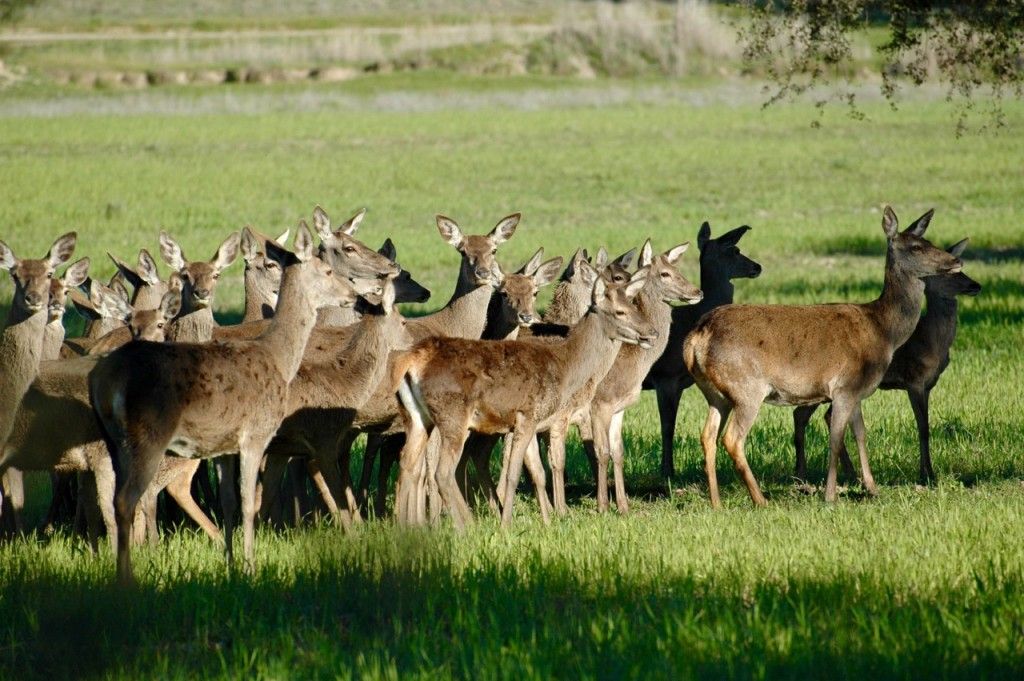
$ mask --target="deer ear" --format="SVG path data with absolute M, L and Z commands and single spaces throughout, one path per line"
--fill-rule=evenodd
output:
M 167 232 L 161 230 L 159 239 L 161 255 L 166 263 L 176 270 L 180 270 L 184 269 L 186 265 L 186 261 L 180 246 Z
M 310 260 L 313 256 L 313 236 L 304 220 L 299 225 L 296 235 L 294 245 L 295 250 L 294 254 L 300 261 L 305 262 Z M 268 250 L 272 247 L 268 242 L 267 246 Z
M 600 278 L 597 270 L 590 264 L 586 261 L 580 261 L 578 264 L 578 268 L 581 278 L 585 285 L 593 286 L 596 282 L 596 280 Z
M 322 240 L 327 240 L 333 237 L 333 233 L 331 227 L 330 219 L 321 206 L 316 205 L 313 212 L 313 220 L 314 228 Z
M 81 259 L 69 267 L 65 272 L 62 278 L 65 288 L 70 289 L 74 289 L 81 285 L 87 280 L 90 263 L 90 259 L 86 257 Z
M 665 253 L 665 258 L 669 263 L 674 265 L 689 247 L 689 242 L 685 242 L 671 249 Z
M 710 222 L 704 221 L 699 229 L 697 238 L 698 244 L 698 248 L 702 250 L 711 238 L 711 231 L 709 223 Z
M 84 318 L 88 320 L 96 320 L 101 317 L 95 308 L 92 300 L 81 291 L 77 289 L 72 289 L 68 291 L 68 297 L 71 301 L 77 313 Z
M 637 270 L 631 277 L 629 281 L 623 289 L 626 296 L 631 299 L 638 295 L 647 283 L 650 270 L 646 267 Z
M 158 267 L 154 259 L 147 249 L 140 249 L 138 257 L 138 269 L 135 275 L 141 278 L 141 281 L 149 285 L 156 285 L 161 283 Z
M 109 283 L 109 288 L 125 302 L 130 304 L 131 296 L 127 288 L 123 278 L 116 277 Z
M 391 239 L 387 238 L 377 252 L 392 262 L 395 262 L 397 258 L 397 254 L 396 249 Z
M 602 277 L 597 276 L 593 288 L 593 295 L 592 299 L 594 304 L 598 304 L 604 297 L 606 293 L 606 285 Z
M 175 292 L 180 295 L 184 289 L 184 278 L 179 273 L 175 272 L 169 278 L 167 284 L 167 291 Z
M 512 237 L 521 218 L 521 213 L 513 213 L 501 219 L 488 235 L 496 245 L 503 243 Z
M 644 243 L 640 251 L 640 256 L 638 262 L 638 267 L 645 267 L 650 266 L 653 261 L 653 250 L 650 238 L 648 238 Z
M 385 280 L 381 297 L 381 306 L 385 315 L 391 315 L 395 310 L 394 306 L 395 304 L 396 293 L 393 279 L 389 278 Z
M 599 270 L 607 265 L 609 256 L 607 250 L 602 245 L 597 253 L 593 265 Z
M 290 233 L 290 229 L 286 229 L 284 232 L 274 239 L 277 243 L 282 245 L 287 243 Z
M 1 267 L 10 271 L 16 267 L 18 263 L 18 259 L 14 255 L 12 251 L 7 244 L 0 240 L 0 267 Z
M 366 209 L 363 208 L 347 221 L 341 225 L 337 231 L 345 234 L 351 236 L 355 234 L 366 213 Z
M 47 255 L 47 259 L 51 268 L 54 269 L 68 260 L 73 254 L 77 240 L 77 234 L 74 232 L 70 232 L 57 239 L 51 247 Z
M 894 239 L 898 233 L 898 220 L 893 210 L 887 204 L 883 210 L 882 226 L 888 240 Z
M 968 244 L 969 239 L 965 238 L 952 246 L 947 251 L 955 257 L 960 258 L 964 252 Z
M 735 246 L 738 242 L 751 228 L 751 227 L 744 225 L 731 230 L 718 238 L 718 242 L 725 246 Z
M 934 209 L 930 209 L 924 214 L 908 226 L 904 233 L 909 233 L 918 237 L 922 237 L 927 229 L 934 214 Z
M 248 263 L 255 259 L 261 253 L 258 241 L 247 225 L 241 232 L 240 247 L 244 261 Z
M 522 266 L 516 273 L 528 276 L 533 276 L 537 271 L 542 261 L 543 255 L 543 248 L 539 248 L 534 254 L 529 261 Z
M 96 288 L 92 293 L 91 298 L 93 301 L 94 309 L 101 318 L 111 319 L 115 319 L 126 322 L 130 319 L 133 313 L 133 308 L 114 291 L 97 283 Z
M 628 270 L 637 251 L 635 247 L 618 256 L 611 264 L 616 265 Z
M 539 288 L 552 282 L 557 278 L 562 265 L 563 259 L 561 256 L 557 256 L 539 266 L 539 267 L 533 275 L 535 285 Z
M 161 299 L 160 307 L 161 313 L 166 320 L 174 319 L 179 314 L 182 303 L 182 298 L 180 292 L 169 290 Z
M 464 239 L 462 232 L 455 221 L 443 215 L 438 214 L 435 217 L 438 230 L 442 238 L 451 245 L 458 248 Z
M 239 248 L 240 236 L 239 232 L 232 232 L 218 249 L 211 263 L 215 268 L 217 272 L 222 271 L 233 263 L 237 257 Z

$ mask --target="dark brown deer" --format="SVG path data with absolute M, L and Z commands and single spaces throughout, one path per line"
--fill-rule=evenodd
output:
M 930 454 L 929 401 L 930 393 L 949 363 L 949 352 L 956 336 L 958 303 L 956 298 L 961 295 L 976 296 L 981 290 L 981 285 L 962 272 L 935 275 L 925 278 L 926 309 L 909 339 L 895 351 L 893 358 L 879 386 L 883 390 L 901 390 L 906 392 L 917 423 L 920 451 L 919 481 L 922 485 L 936 481 Z M 796 450 L 796 478 L 806 480 L 805 432 L 807 424 L 818 405 L 807 405 L 794 409 L 794 442 Z M 960 258 L 967 245 L 966 238 L 947 250 L 955 257 Z M 844 446 L 840 455 L 847 472 L 853 470 Z
M 720 506 L 715 463 L 717 439 L 724 429 L 724 444 L 755 505 L 766 503 L 745 456 L 745 440 L 763 402 L 779 405 L 798 406 L 831 401 L 830 456 L 825 496 L 830 503 L 836 499 L 836 468 L 846 426 L 852 422 L 857 438 L 864 484 L 870 493 L 876 491 L 868 464 L 860 402 L 878 387 L 897 347 L 906 342 L 916 326 L 924 296 L 924 276 L 959 272 L 961 260 L 931 244 L 922 237 L 932 216 L 931 210 L 900 233 L 893 209 L 885 207 L 882 225 L 888 241 L 884 284 L 879 299 L 865 304 L 800 305 L 730 305 L 717 308 L 703 317 L 684 343 L 684 362 L 709 403 L 709 413 L 701 436 L 712 506 Z
M 750 230 L 749 226 L 738 227 L 716 238 L 712 238 L 709 222 L 704 222 L 698 233 L 697 242 L 700 253 L 700 287 L 704 295 L 703 300 L 695 305 L 674 308 L 666 349 L 651 369 L 644 382 L 644 390 L 653 388 L 656 392 L 661 428 L 662 444 L 661 471 L 663 476 L 671 478 L 675 475 L 673 455 L 676 420 L 682 392 L 694 383 L 683 362 L 682 349 L 684 337 L 696 326 L 699 319 L 710 310 L 733 302 L 734 292 L 733 280 L 739 278 L 755 278 L 761 274 L 761 266 L 739 251 L 738 242 L 744 234 Z

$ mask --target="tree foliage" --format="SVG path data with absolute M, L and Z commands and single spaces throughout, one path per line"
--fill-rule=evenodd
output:
M 755 19 L 740 30 L 746 63 L 765 69 L 776 88 L 769 102 L 804 94 L 854 62 L 853 33 L 875 24 L 887 27 L 888 41 L 882 46 L 881 91 L 889 101 L 895 102 L 901 82 L 909 82 L 919 85 L 934 77 L 948 86 L 948 96 L 961 104 L 958 126 L 962 131 L 979 89 L 990 94 L 991 112 L 996 123 L 1002 123 L 1001 100 L 1008 95 L 1020 98 L 1024 92 L 1024 0 L 979 0 L 956 2 L 913 0 L 791 0 L 782 2 L 743 0 Z M 856 113 L 853 91 L 830 96 L 843 98 Z M 818 101 L 823 106 L 829 97 Z
M 12 23 L 19 17 L 22 10 L 30 5 L 35 4 L 38 0 L 0 0 L 0 24 Z

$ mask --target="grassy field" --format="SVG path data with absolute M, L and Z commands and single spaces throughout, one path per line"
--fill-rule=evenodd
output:
M 403 265 L 435 293 L 425 310 L 443 305 L 453 287 L 457 257 L 435 232 L 432 214 L 443 211 L 471 231 L 485 231 L 507 212 L 523 211 L 523 223 L 498 260 L 516 268 L 539 246 L 566 256 L 579 245 L 622 251 L 650 236 L 659 249 L 693 238 L 702 219 L 717 233 L 742 223 L 754 226 L 741 248 L 765 267 L 759 280 L 738 282 L 737 301 L 792 302 L 870 300 L 880 290 L 884 247 L 879 206 L 891 202 L 905 224 L 933 205 L 938 211 L 928 236 L 943 246 L 971 236 L 965 271 L 985 286 L 981 296 L 964 301 L 952 364 L 932 397 L 933 457 L 942 482 L 935 489 L 916 488 L 917 436 L 904 395 L 877 394 L 864 407 L 880 499 L 867 501 L 851 488 L 834 507 L 793 487 L 789 410 L 765 407 L 747 445 L 751 463 L 771 499 L 769 509 L 754 511 L 725 456 L 718 457 L 726 510 L 712 513 L 706 500 L 697 438 L 704 402 L 693 390 L 682 400 L 676 454 L 680 477 L 668 485 L 657 477 L 657 414 L 649 395 L 626 417 L 628 487 L 646 493 L 629 517 L 598 516 L 577 444 L 569 453 L 576 497 L 571 515 L 544 528 L 525 492 L 515 528 L 504 532 L 488 517 L 467 533 L 402 531 L 380 522 L 347 537 L 330 525 L 259 537 L 255 575 L 230 574 L 210 542 L 186 529 L 137 554 L 141 587 L 130 594 L 109 587 L 113 562 L 65 536 L 0 545 L 0 677 L 354 677 L 613 678 L 709 676 L 1018 678 L 1024 667 L 1024 449 L 1021 445 L 1024 233 L 1023 106 L 1007 105 L 1009 129 L 955 139 L 952 108 L 941 102 L 909 102 L 899 111 L 865 102 L 866 123 L 829 112 L 818 130 L 811 105 L 791 105 L 762 111 L 751 97 L 733 102 L 713 88 L 689 96 L 574 98 L 539 81 L 518 81 L 502 96 L 461 79 L 429 81 L 423 89 L 400 79 L 401 90 L 374 94 L 364 88 L 265 90 L 296 104 L 277 111 L 220 95 L 181 94 L 175 107 L 132 94 L 73 95 L 103 105 L 33 114 L 23 101 L 0 101 L 0 237 L 18 253 L 39 257 L 58 233 L 75 228 L 100 277 L 110 273 L 106 250 L 128 258 L 165 228 L 180 239 L 187 255 L 211 253 L 226 233 L 248 223 L 269 232 L 293 225 L 319 202 L 339 221 L 364 205 L 370 209 L 360 234 L 369 245 L 393 237 Z M 236 264 L 217 296 L 223 320 L 241 311 L 241 266 Z M 817 419 L 810 432 L 811 476 L 824 477 L 825 432 Z M 681 268 L 697 281 L 697 257 L 688 252 Z M 0 277 L 0 300 L 10 300 L 10 278 Z M 330 93 L 349 98 L 344 107 L 330 107 Z

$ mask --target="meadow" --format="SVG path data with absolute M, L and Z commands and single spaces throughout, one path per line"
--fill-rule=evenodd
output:
M 441 306 L 453 290 L 458 256 L 437 235 L 432 215 L 444 212 L 469 232 L 486 232 L 504 214 L 522 210 L 523 222 L 498 259 L 513 270 L 538 248 L 568 257 L 577 246 L 621 252 L 651 237 L 659 250 L 694 238 L 705 218 L 716 234 L 744 223 L 753 227 L 740 246 L 765 268 L 760 278 L 737 282 L 737 302 L 865 301 L 881 290 L 884 249 L 880 205 L 891 202 L 905 225 L 932 206 L 937 209 L 928 236 L 943 247 L 969 236 L 964 270 L 985 287 L 978 298 L 963 300 L 952 363 L 932 396 L 933 455 L 940 484 L 917 487 L 917 432 L 904 394 L 878 393 L 865 404 L 871 462 L 882 496 L 868 500 L 852 485 L 834 506 L 793 483 L 790 410 L 765 406 L 748 442 L 748 457 L 771 502 L 755 511 L 722 452 L 718 462 L 725 509 L 714 513 L 707 503 L 698 434 L 706 406 L 695 389 L 685 393 L 677 429 L 675 481 L 659 479 L 657 412 L 650 394 L 626 416 L 627 485 L 638 497 L 630 516 L 598 515 L 578 441 L 570 448 L 572 514 L 543 527 L 526 487 L 511 531 L 486 516 L 464 534 L 445 527 L 411 532 L 377 521 L 347 536 L 329 523 L 278 533 L 260 530 L 254 574 L 228 571 L 218 550 L 190 527 L 167 533 L 161 545 L 136 551 L 138 589 L 116 590 L 109 555 L 90 556 L 83 541 L 62 534 L 9 541 L 0 547 L 0 678 L 442 677 L 529 678 L 747 677 L 1018 678 L 1024 667 L 1024 448 L 1021 444 L 1024 262 L 1024 106 L 1006 104 L 1008 127 L 956 138 L 953 107 L 939 100 L 909 101 L 898 110 L 865 101 L 863 122 L 829 109 L 818 128 L 811 103 L 761 109 L 757 99 L 714 84 L 695 84 L 686 92 L 652 85 L 568 84 L 555 79 L 480 79 L 432 74 L 314 88 L 279 86 L 256 93 L 216 92 L 15 94 L 0 102 L 0 237 L 19 255 L 41 256 L 56 235 L 74 228 L 99 278 L 113 273 L 105 251 L 129 258 L 166 228 L 190 254 L 211 254 L 226 234 L 248 223 L 273 234 L 293 225 L 319 203 L 338 221 L 368 206 L 360 237 L 373 246 L 392 236 L 402 265 L 434 292 L 429 304 L 407 308 L 410 315 Z M 226 323 L 242 313 L 241 266 L 237 263 L 218 292 L 218 315 Z M 824 479 L 826 434 L 819 416 L 809 432 L 810 478 Z M 696 253 L 683 256 L 683 273 L 699 282 Z M 10 301 L 10 277 L 0 277 L 0 300 Z

